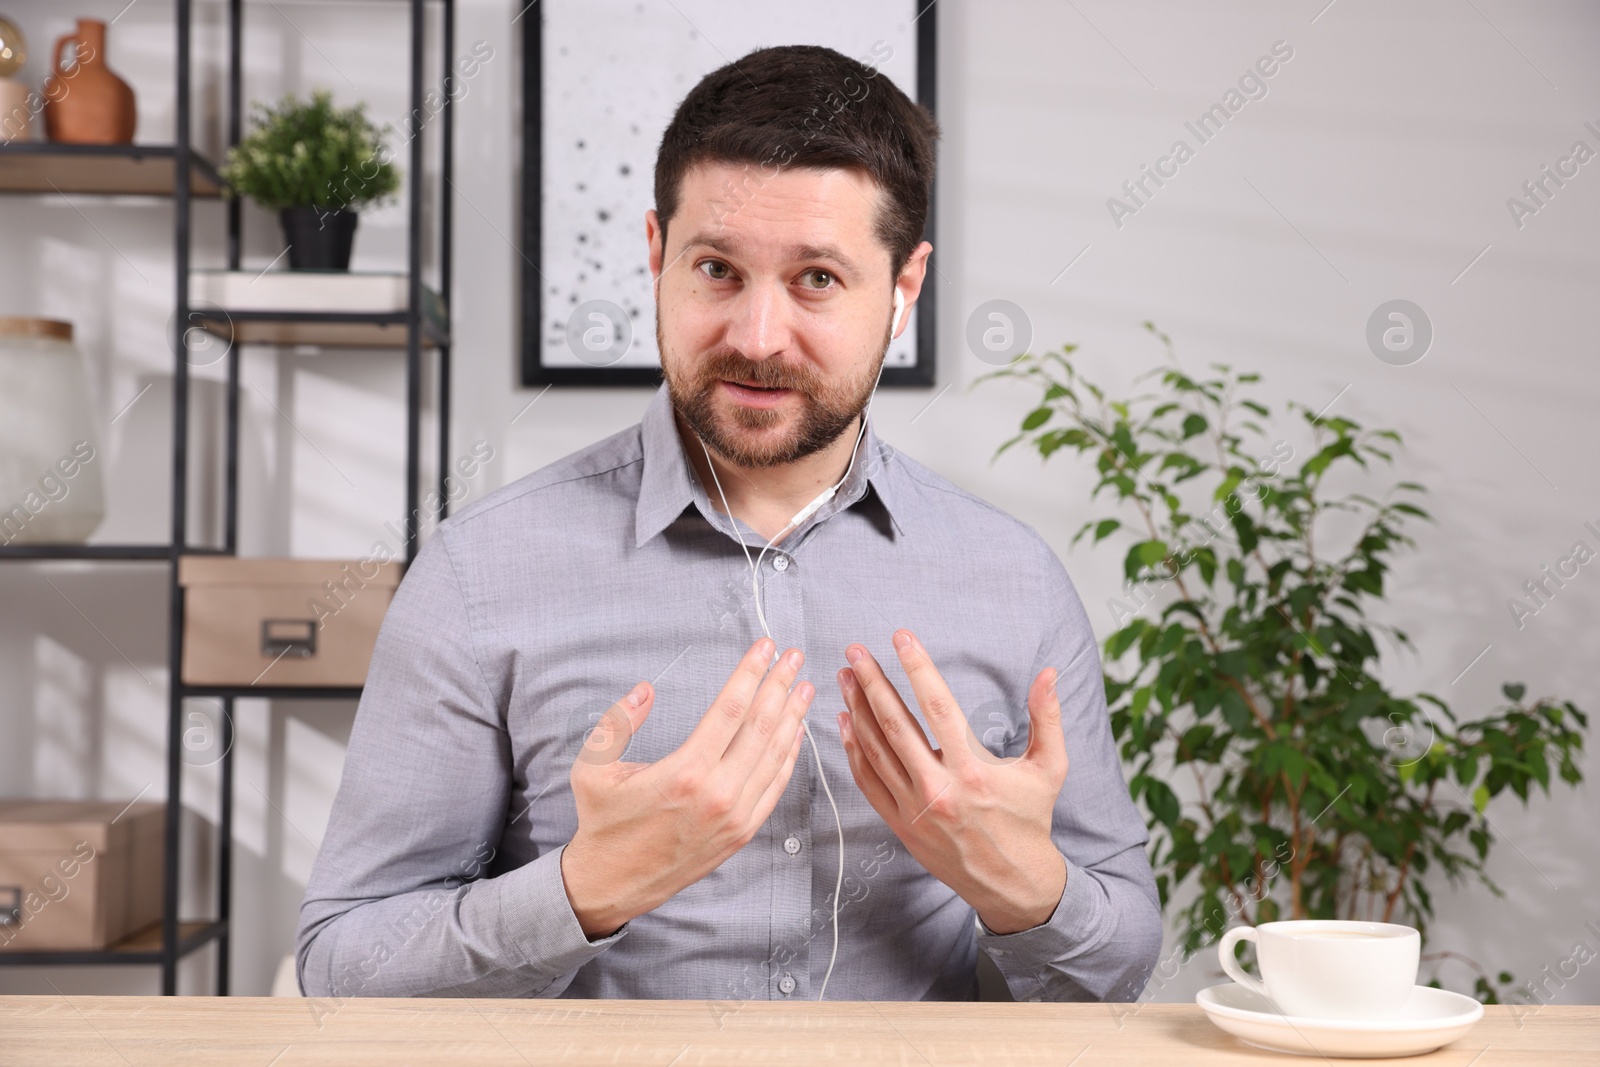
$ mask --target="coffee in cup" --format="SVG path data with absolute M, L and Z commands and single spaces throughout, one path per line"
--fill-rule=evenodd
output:
M 1282 1014 L 1309 1018 L 1373 1020 L 1396 1017 L 1402 1010 L 1416 983 L 1420 954 L 1420 935 L 1415 928 L 1391 923 L 1330 920 L 1271 921 L 1255 927 L 1237 927 L 1225 933 L 1218 946 L 1222 968 L 1232 980 L 1271 1001 Z M 1243 972 L 1233 953 L 1240 940 L 1255 942 L 1261 981 Z

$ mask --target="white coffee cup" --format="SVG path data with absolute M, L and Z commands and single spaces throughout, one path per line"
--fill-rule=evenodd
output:
M 1226 932 L 1219 943 L 1219 956 L 1224 972 L 1237 983 L 1268 999 L 1285 1015 L 1327 1019 L 1383 1019 L 1398 1016 L 1415 987 L 1420 957 L 1420 935 L 1416 929 L 1398 924 L 1359 921 L 1299 920 L 1267 922 L 1255 927 L 1237 927 Z M 1254 941 L 1262 981 L 1244 972 L 1233 953 L 1240 940 Z

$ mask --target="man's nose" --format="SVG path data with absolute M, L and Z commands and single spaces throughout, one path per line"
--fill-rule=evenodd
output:
M 777 285 L 749 285 L 731 307 L 726 341 L 750 360 L 762 360 L 782 352 L 789 346 L 792 327 L 792 313 L 786 293 Z

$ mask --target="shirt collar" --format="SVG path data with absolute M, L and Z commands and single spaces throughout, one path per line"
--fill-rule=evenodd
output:
M 642 478 L 636 509 L 636 547 L 641 546 L 677 519 L 688 506 L 695 504 L 713 525 L 724 525 L 728 519 L 715 509 L 684 453 L 684 442 L 678 430 L 666 382 L 660 383 L 640 423 L 643 458 Z M 896 492 L 894 450 L 878 439 L 869 418 L 853 467 L 833 498 L 801 527 L 820 522 L 863 497 L 869 485 L 888 513 L 896 535 L 904 536 L 903 514 L 897 514 L 892 503 Z

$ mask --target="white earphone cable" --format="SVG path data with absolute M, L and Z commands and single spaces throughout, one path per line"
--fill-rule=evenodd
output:
M 823 767 L 818 746 L 807 718 L 802 720 L 802 726 L 811 748 L 816 769 L 835 821 L 839 848 L 837 875 L 832 907 L 832 948 L 829 964 L 819 991 L 818 1000 L 822 1000 L 836 962 L 838 950 L 838 913 L 844 865 L 844 838 L 839 810 Z M 739 540 L 751 568 L 753 593 L 759 622 L 766 636 L 772 636 L 764 616 L 761 600 L 758 574 L 759 560 L 776 539 L 796 523 L 792 519 L 774 538 L 768 541 L 757 561 L 751 561 L 748 546 L 739 534 Z M 709 454 L 706 449 L 708 464 L 726 512 L 732 520 L 732 514 Z M 777 650 L 775 646 L 773 658 L 776 662 Z M 702 449 L 707 448 L 702 440 Z
M 833 497 L 838 488 L 847 480 L 856 460 L 878 383 L 881 379 L 885 357 L 880 366 L 873 390 L 862 415 L 862 422 L 849 465 L 840 481 L 822 493 L 799 512 L 763 546 L 755 560 L 751 558 L 748 545 L 735 526 L 735 532 L 751 570 L 753 595 L 759 622 L 765 635 L 772 639 L 763 611 L 759 575 L 759 565 L 765 554 L 779 537 L 808 518 Z M 823 767 L 819 749 L 807 718 L 801 722 L 810 745 L 818 777 L 824 789 L 836 826 L 839 848 L 836 884 L 832 902 L 832 949 L 829 963 L 819 990 L 817 999 L 822 1001 L 837 960 L 839 940 L 839 907 L 844 866 L 844 838 L 840 814 Z M 700 441 L 726 514 L 733 520 L 733 516 L 705 441 Z M 904 305 L 903 294 L 895 288 L 891 335 L 898 326 Z M 774 663 L 778 655 L 774 647 Z

